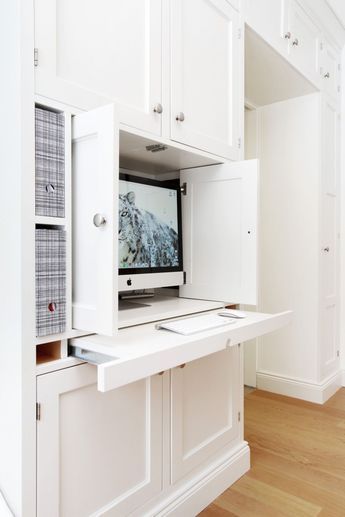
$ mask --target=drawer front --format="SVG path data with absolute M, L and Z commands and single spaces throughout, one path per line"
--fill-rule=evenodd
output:
M 35 181 L 35 205 L 36 215 L 41 216 L 59 217 L 62 218 L 65 216 L 65 122 L 63 114 L 53 112 L 40 108 L 36 108 L 35 113 L 35 170 L 36 174 Z
M 63 332 L 65 331 L 66 323 L 66 235 L 64 231 L 58 230 L 36 229 L 36 336 L 43 336 Z

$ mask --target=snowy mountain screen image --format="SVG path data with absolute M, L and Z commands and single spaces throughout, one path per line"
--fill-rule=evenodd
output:
M 119 188 L 119 271 L 123 273 L 130 268 L 132 273 L 136 270 L 166 271 L 182 270 L 181 249 L 179 231 L 179 202 L 177 189 L 159 186 L 158 182 L 136 178 L 135 181 L 120 179 Z

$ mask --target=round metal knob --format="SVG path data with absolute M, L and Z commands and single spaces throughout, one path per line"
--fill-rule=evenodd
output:
M 98 228 L 106 225 L 106 220 L 104 216 L 98 213 L 96 214 L 95 214 L 93 218 L 93 222 L 94 226 Z
M 331 73 L 327 72 L 324 74 L 324 78 L 328 78 L 326 79 L 330 78 L 330 74 Z
M 296 38 L 292 41 L 292 45 L 294 46 L 298 46 L 299 45 L 299 41 L 298 38 Z
M 284 36 L 285 39 L 290 39 L 291 37 L 291 31 L 290 33 L 289 31 L 285 33 Z
M 183 112 L 179 112 L 176 116 L 176 121 L 183 122 L 185 120 L 185 116 Z
M 162 104 L 158 103 L 154 105 L 153 109 L 154 113 L 161 114 L 163 112 L 163 108 Z
M 324 249 L 325 250 L 323 251 L 328 253 L 330 250 L 330 248 L 329 247 L 325 247 Z

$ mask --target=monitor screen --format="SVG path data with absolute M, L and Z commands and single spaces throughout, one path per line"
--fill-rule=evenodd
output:
M 182 271 L 181 204 L 179 182 L 162 182 L 133 176 L 121 173 L 119 187 L 119 274 L 151 273 Z

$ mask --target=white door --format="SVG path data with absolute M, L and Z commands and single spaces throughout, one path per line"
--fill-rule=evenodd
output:
M 340 63 L 341 59 L 340 54 L 336 49 L 325 40 L 322 42 L 321 65 L 320 70 L 323 83 L 323 89 L 336 100 L 340 100 L 340 85 L 341 81 L 340 68 Z
M 106 393 L 97 392 L 96 370 L 88 365 L 80 365 L 38 377 L 37 384 L 38 401 L 41 405 L 41 417 L 37 424 L 37 517 L 81 517 L 107 514 L 122 517 L 128 514 L 160 492 L 162 479 L 162 377 L 157 375 Z
M 339 150 L 339 117 L 336 101 L 330 101 L 326 96 L 323 100 L 322 114 L 323 118 L 323 152 L 321 182 L 321 244 L 320 283 L 321 289 L 320 312 L 320 347 L 321 369 L 320 374 L 321 380 L 337 370 L 339 362 L 338 353 L 339 348 L 338 339 L 339 285 L 339 201 L 338 197 L 339 187 L 339 164 L 338 160 Z
M 239 346 L 231 348 L 189 363 L 182 368 L 178 367 L 171 371 L 171 480 L 173 484 L 199 466 L 211 456 L 230 444 L 240 440 L 240 426 L 239 422 L 240 400 L 240 374 L 241 368 Z
M 287 30 L 287 0 L 245 0 L 244 4 L 245 22 L 257 33 L 274 48 L 283 54 L 286 54 L 288 37 Z
M 72 120 L 72 201 L 73 247 L 72 251 L 73 263 L 73 313 L 72 322 L 73 328 L 112 336 L 117 331 L 117 296 L 118 262 L 117 249 L 118 205 L 119 129 L 113 105 L 109 105 L 75 116 Z
M 225 0 L 174 0 L 171 5 L 171 138 L 175 140 L 212 153 L 232 159 L 238 159 L 239 132 L 240 86 L 243 82 L 243 71 L 240 66 L 239 13 Z
M 289 39 L 289 51 L 291 62 L 299 69 L 301 73 L 316 84 L 320 84 L 320 68 L 319 58 L 320 52 L 321 32 L 319 28 L 297 2 L 289 0 L 288 23 L 288 31 L 291 35 Z
M 181 184 L 186 184 L 186 195 L 182 195 L 183 229 L 183 249 L 184 269 L 186 273 L 186 283 L 180 289 L 181 297 L 222 301 L 229 303 L 239 303 L 251 305 L 257 305 L 257 230 L 258 160 L 243 161 L 181 171 Z
M 106 0 L 99 3 L 92 0 L 35 0 L 35 46 L 38 50 L 38 64 L 35 70 L 35 91 L 39 94 L 82 109 L 89 110 L 101 105 L 113 102 L 119 103 L 121 123 L 157 134 L 161 133 L 161 114 L 154 111 L 155 106 L 163 101 L 161 89 L 162 77 L 161 0 L 145 0 L 118 1 Z

